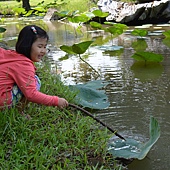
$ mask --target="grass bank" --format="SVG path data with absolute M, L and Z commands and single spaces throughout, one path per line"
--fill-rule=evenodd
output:
M 60 2 L 65 2 L 65 4 L 62 4 L 62 5 L 58 7 L 61 11 L 64 10 L 74 11 L 79 10 L 80 12 L 84 12 L 89 10 L 90 9 L 95 6 L 95 3 L 91 0 L 85 0 L 83 1 L 79 0 L 75 0 L 69 1 L 65 0 Z M 21 2 L 17 2 L 16 0 L 12 1 L 0 1 L 0 14 L 7 15 L 13 15 L 15 14 L 13 10 L 14 8 L 18 7 L 22 7 L 22 0 Z M 30 6 L 33 8 L 38 6 L 36 5 L 42 2 L 42 0 L 30 0 Z M 45 7 L 47 4 L 54 3 L 54 0 L 45 0 L 43 4 Z M 58 2 L 57 0 L 56 2 Z
M 25 110 L 25 114 L 29 114 L 32 120 L 28 120 L 18 113 L 20 112 L 15 108 L 1 112 L 0 113 L 1 120 L 0 118 L 0 165 L 1 169 L 37 170 L 45 170 L 49 169 L 58 170 L 106 170 L 117 169 L 121 170 L 122 168 L 116 164 L 112 156 L 109 155 L 106 151 L 106 147 L 108 139 L 112 134 L 102 127 L 91 118 L 84 115 L 79 111 L 69 107 L 63 110 L 60 110 L 54 107 L 48 107 L 30 103 Z M 41 91 L 50 94 L 65 97 L 70 103 L 74 102 L 74 98 L 75 94 L 70 91 L 68 87 L 63 84 L 56 76 L 51 74 L 47 63 L 44 63 L 43 67 L 39 68 L 39 75 L 42 81 L 42 87 Z

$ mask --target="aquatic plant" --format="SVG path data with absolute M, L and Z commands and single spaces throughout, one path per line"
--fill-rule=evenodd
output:
M 98 10 L 98 9 L 91 12 L 97 17 L 103 18 L 108 16 L 110 14 L 108 12 L 104 12 L 100 10 Z
M 162 40 L 163 44 L 170 48 L 170 37 L 167 37 Z
M 136 41 L 132 42 L 132 46 L 133 48 L 136 52 L 145 51 L 148 46 L 145 40 L 146 39 L 137 39 Z
M 104 87 L 108 85 L 110 83 L 100 80 L 96 80 L 94 81 L 90 81 L 84 84 L 70 85 L 69 86 L 69 87 L 73 92 L 77 93 L 75 100 L 77 104 L 83 106 L 81 107 L 85 107 L 93 109 L 105 109 L 109 107 L 110 103 L 109 103 L 107 95 L 105 93 Z
M 170 38 L 170 30 L 168 30 L 162 33 L 166 38 Z
M 105 28 L 104 26 L 104 31 L 107 32 L 109 32 L 111 34 L 112 38 L 114 38 L 122 34 L 124 33 L 122 32 L 125 32 L 127 28 L 128 27 L 124 24 L 121 24 L 117 23 L 118 24 L 112 24 L 114 25 Z
M 147 35 L 148 33 L 148 31 L 143 29 L 134 29 L 131 33 L 132 35 L 137 36 L 143 37 Z
M 163 40 L 163 44 L 164 44 L 168 47 L 170 47 L 170 30 L 166 31 L 162 33 L 165 37 Z
M 133 55 L 131 57 L 138 61 L 144 61 L 146 64 L 147 61 L 154 62 L 160 62 L 164 59 L 162 55 L 161 54 L 157 54 L 152 52 L 146 52 L 142 51 L 144 52 L 137 52 Z
M 90 19 L 94 17 L 94 14 L 90 12 L 79 13 L 79 10 L 78 10 L 71 12 L 72 11 L 67 11 L 55 12 L 57 15 L 61 17 L 61 20 L 65 19 L 67 23 L 67 21 L 74 23 L 77 23 L 78 24 L 76 29 L 74 26 L 74 30 L 77 38 L 77 31 L 81 31 L 80 32 L 83 33 L 81 30 L 82 26 L 82 23 L 87 23 Z
M 79 58 L 89 66 L 96 72 L 99 74 L 92 66 L 81 57 L 81 54 L 85 53 L 86 51 L 90 46 L 93 42 L 94 41 L 83 41 L 85 42 L 76 43 L 71 46 L 64 45 L 60 46 L 60 48 L 63 52 L 64 51 L 69 54 L 78 54 Z
M 90 24 L 92 28 L 97 29 L 102 29 L 103 28 L 102 24 L 99 23 L 94 21 L 91 21 Z
M 104 18 L 108 16 L 110 14 L 108 12 L 104 12 L 101 10 L 97 10 L 99 9 L 92 11 L 92 13 L 96 16 L 94 17 L 98 17 L 99 23 L 101 23 L 101 18 Z
M 114 141 L 110 142 L 108 146 L 108 150 L 113 156 L 119 158 L 132 159 L 137 159 L 141 160 L 145 158 L 148 153 L 153 145 L 154 145 L 159 138 L 160 136 L 160 127 L 158 122 L 152 115 L 150 118 L 150 124 L 149 129 L 150 137 L 149 141 L 145 143 L 141 143 L 140 141 L 137 141 L 133 139 L 119 140 L 121 139 Z

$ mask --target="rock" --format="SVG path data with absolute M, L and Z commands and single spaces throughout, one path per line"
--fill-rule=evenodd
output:
M 106 21 L 110 21 L 124 24 L 129 25 L 137 25 L 148 24 L 167 23 L 170 19 L 170 1 L 168 0 L 154 1 L 146 3 L 140 3 L 136 4 L 123 2 L 119 2 L 110 0 L 99 0 L 97 4 L 99 9 L 104 12 L 108 12 L 110 16 L 106 17 Z M 141 2 L 143 0 L 138 0 Z
M 153 2 L 155 0 L 137 0 L 138 3 L 146 3 Z M 161 0 L 156 0 L 159 1 Z
M 61 19 L 61 17 L 56 14 L 57 10 L 54 8 L 49 8 L 45 16 L 44 17 L 45 22 L 46 21 L 55 20 Z

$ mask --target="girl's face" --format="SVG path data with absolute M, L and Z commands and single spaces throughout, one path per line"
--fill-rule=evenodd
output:
M 45 38 L 37 38 L 36 40 L 32 45 L 31 50 L 30 57 L 33 62 L 40 62 L 43 57 L 46 53 L 47 39 Z

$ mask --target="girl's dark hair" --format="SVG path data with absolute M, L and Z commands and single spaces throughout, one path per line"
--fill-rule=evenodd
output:
M 26 26 L 20 31 L 17 42 L 15 47 L 17 52 L 24 55 L 25 56 L 29 58 L 30 58 L 30 54 L 32 45 L 36 40 L 38 38 L 47 38 L 47 42 L 49 38 L 46 31 L 45 31 L 41 28 L 35 25 L 29 25 L 27 26 Z

